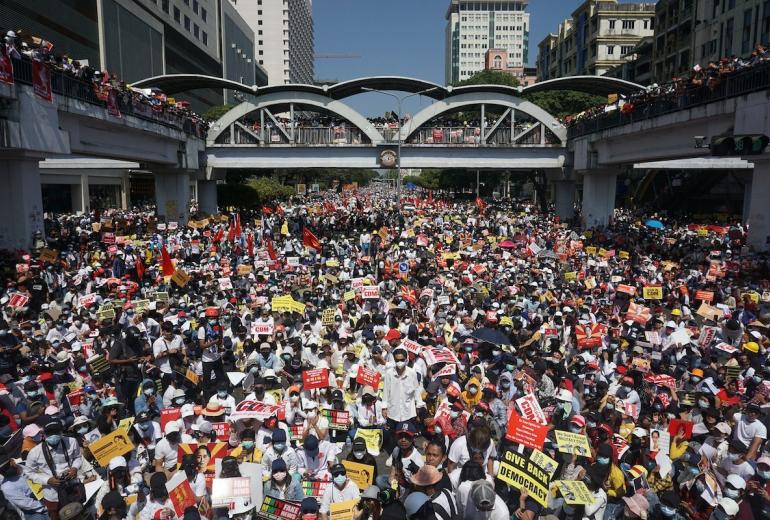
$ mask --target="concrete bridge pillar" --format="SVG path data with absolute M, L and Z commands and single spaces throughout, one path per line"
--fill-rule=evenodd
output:
M 770 192 L 770 161 L 755 161 L 752 179 L 750 186 L 750 191 L 745 198 L 749 200 L 749 209 L 744 208 L 744 215 L 748 214 L 748 245 L 759 251 L 770 251 L 770 205 L 768 205 L 768 196 Z
M 185 225 L 189 217 L 190 193 L 190 177 L 186 171 L 174 170 L 168 170 L 166 171 L 157 171 L 153 172 L 155 177 L 155 188 L 156 212 L 159 217 L 164 217 L 167 222 L 177 222 L 181 225 Z
M 587 228 L 591 228 L 599 226 L 606 226 L 609 222 L 615 207 L 617 171 L 610 171 L 590 170 L 584 174 L 583 185 L 582 213 L 584 224 Z
M 217 188 L 215 180 L 197 180 L 198 204 L 199 211 L 209 215 L 218 214 L 217 197 Z
M 572 180 L 559 180 L 554 182 L 554 187 L 555 209 L 557 215 L 563 220 L 567 220 L 573 218 L 575 213 L 574 205 L 575 203 L 576 183 Z
M 0 163 L 0 183 L 3 187 L 0 191 L 0 248 L 7 249 L 27 249 L 31 246 L 34 232 L 39 231 L 43 232 L 43 210 L 41 184 L 39 165 L 40 157 L 31 157 L 24 155 L 6 157 Z

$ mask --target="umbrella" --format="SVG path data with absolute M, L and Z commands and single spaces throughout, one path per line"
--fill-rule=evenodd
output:
M 499 247 L 502 248 L 512 249 L 516 247 L 516 244 L 512 241 L 508 239 L 505 240 L 499 243 Z
M 498 345 L 511 345 L 510 339 L 503 333 L 498 330 L 486 327 L 485 327 L 474 330 L 471 334 L 471 337 L 480 341 Z
M 416 189 L 417 186 L 413 183 L 411 182 L 407 182 L 405 186 L 407 190 L 412 190 Z
M 659 220 L 650 219 L 644 223 L 647 227 L 655 229 L 664 229 L 665 225 Z

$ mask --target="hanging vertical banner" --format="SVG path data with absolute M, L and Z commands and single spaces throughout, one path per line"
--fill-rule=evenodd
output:
M 7 49 L 5 45 L 0 45 L 0 82 L 8 84 L 14 84 L 13 69 L 13 64 L 11 59 L 7 52 Z
M 32 65 L 33 87 L 34 93 L 40 98 L 49 102 L 53 101 L 52 92 L 52 88 L 50 70 L 47 64 L 33 59 Z
M 114 117 L 118 118 L 122 117 L 117 101 L 117 97 L 118 93 L 115 89 L 110 89 L 107 98 L 107 106 L 109 114 Z

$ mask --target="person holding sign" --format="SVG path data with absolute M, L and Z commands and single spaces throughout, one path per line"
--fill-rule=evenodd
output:
M 335 464 L 331 469 L 332 483 L 326 487 L 320 502 L 320 520 L 329 520 L 329 512 L 331 503 L 337 503 L 360 498 L 360 492 L 358 486 L 351 480 L 347 476 L 347 472 L 345 466 L 341 464 Z

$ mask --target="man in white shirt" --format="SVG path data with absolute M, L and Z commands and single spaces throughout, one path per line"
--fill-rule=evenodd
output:
M 736 413 L 733 418 L 735 422 L 733 430 L 733 438 L 742 442 L 748 449 L 745 458 L 747 460 L 752 460 L 756 458 L 761 444 L 767 437 L 767 428 L 759 419 L 761 412 L 761 407 L 755 403 L 750 403 L 746 408 L 745 413 Z
M 399 423 L 415 420 L 417 413 L 417 409 L 425 407 L 421 395 L 421 387 L 415 370 L 407 366 L 408 353 L 405 348 L 398 347 L 391 352 L 395 363 L 395 367 L 386 372 L 384 380 L 384 394 L 382 408 L 382 414 L 387 420 L 388 425 L 391 430 Z
M 161 326 L 162 333 L 160 337 L 153 342 L 153 355 L 161 373 L 171 375 L 172 373 L 172 368 L 170 360 L 170 356 L 178 356 L 183 350 L 183 344 L 181 336 L 174 334 L 172 322 L 164 321 Z
M 164 438 L 157 442 L 155 450 L 155 471 L 160 471 L 173 472 L 177 467 L 178 447 L 182 439 L 179 424 L 175 421 L 171 421 L 166 424 L 164 432 Z
M 332 483 L 328 484 L 321 498 L 320 509 L 320 520 L 329 520 L 329 514 L 330 504 L 342 502 L 349 500 L 355 500 L 360 498 L 360 492 L 357 485 L 347 477 L 345 465 L 340 464 L 335 464 L 331 469 Z

